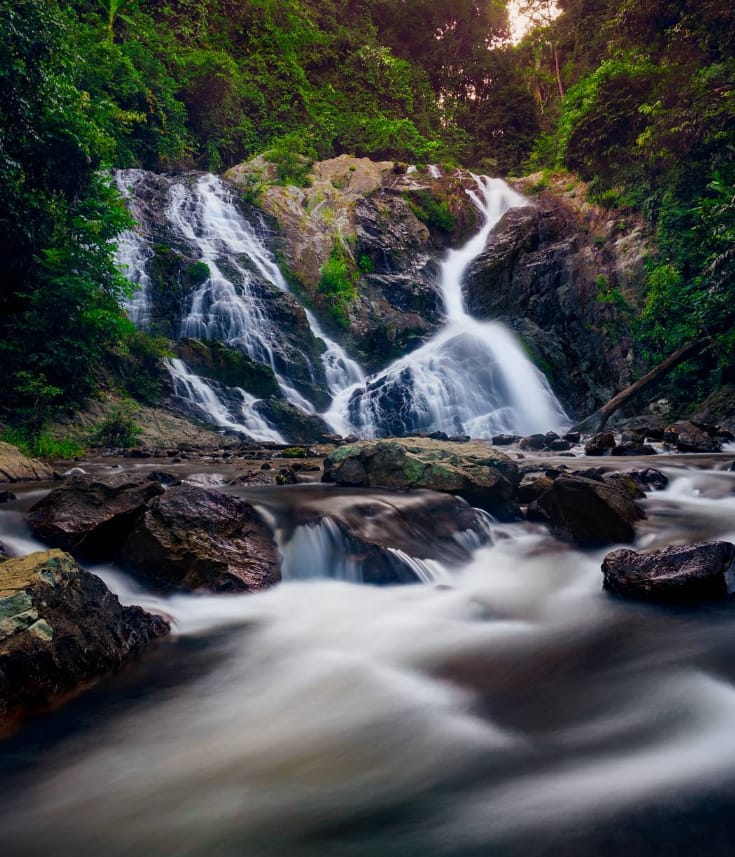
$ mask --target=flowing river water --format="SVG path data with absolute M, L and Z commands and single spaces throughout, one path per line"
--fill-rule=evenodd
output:
M 492 525 L 493 544 L 474 549 L 469 563 L 436 562 L 432 582 L 381 588 L 329 577 L 340 562 L 324 556 L 324 540 L 304 540 L 297 553 L 319 576 L 285 580 L 271 591 L 243 596 L 176 595 L 164 598 L 142 588 L 113 566 L 94 568 L 123 599 L 169 615 L 175 632 L 136 663 L 47 716 L 36 719 L 0 745 L 0 854 L 10 857 L 93 857 L 486 857 L 606 857 L 610 855 L 732 855 L 735 830 L 735 615 L 730 601 L 676 609 L 619 600 L 601 592 L 600 552 L 581 552 L 555 541 L 537 524 Z M 660 456 L 652 461 L 670 476 L 670 487 L 643 500 L 649 516 L 639 527 L 638 547 L 716 538 L 735 540 L 735 473 L 727 470 L 733 455 L 707 457 Z M 288 514 L 305 502 L 318 503 L 325 515 L 340 502 L 340 490 L 308 485 L 236 490 L 264 510 L 288 552 Z M 22 512 L 47 489 L 26 485 L 15 502 L 0 507 L 0 538 L 19 554 L 38 548 L 24 526 Z M 227 475 L 215 465 L 177 465 L 180 476 L 215 484 Z M 101 474 L 111 468 L 109 459 L 82 465 Z

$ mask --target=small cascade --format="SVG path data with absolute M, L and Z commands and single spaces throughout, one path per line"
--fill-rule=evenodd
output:
M 430 176 L 435 179 L 438 179 L 442 177 L 442 174 L 440 169 L 437 165 L 431 164 L 427 166 L 427 170 Z
M 285 443 L 284 438 L 263 419 L 253 407 L 258 400 L 241 388 L 227 388 L 231 392 L 238 396 L 240 400 L 237 404 L 237 412 L 233 414 L 233 408 L 227 404 L 210 383 L 196 374 L 193 374 L 182 360 L 174 358 L 165 361 L 172 378 L 175 394 L 188 401 L 198 408 L 209 422 L 221 428 L 247 433 L 255 441 Z
M 485 218 L 482 229 L 460 249 L 450 251 L 442 266 L 441 289 L 446 317 L 445 326 L 424 345 L 370 378 L 362 389 L 355 387 L 343 406 L 347 411 L 342 423 L 361 435 L 371 437 L 420 431 L 442 431 L 452 435 L 464 434 L 479 438 L 488 438 L 499 433 L 527 434 L 567 427 L 569 420 L 542 373 L 533 366 L 510 331 L 498 322 L 481 322 L 467 314 L 462 294 L 462 277 L 470 262 L 482 252 L 492 229 L 508 209 L 529 204 L 500 180 L 474 176 L 476 188 L 468 193 Z

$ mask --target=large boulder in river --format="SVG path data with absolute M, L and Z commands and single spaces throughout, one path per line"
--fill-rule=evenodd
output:
M 704 453 L 720 452 L 722 447 L 720 441 L 715 435 L 716 429 L 702 424 L 697 424 L 687 420 L 681 420 L 667 427 L 664 431 L 664 440 L 674 445 L 679 452 Z
M 0 562 L 0 731 L 25 714 L 48 706 L 118 667 L 130 657 L 138 654 L 154 639 L 167 633 L 170 625 L 160 617 L 149 614 L 138 607 L 123 607 L 98 577 L 79 568 L 70 556 L 58 550 L 50 550 Z
M 587 547 L 619 542 L 625 543 L 632 542 L 635 537 L 634 522 L 646 517 L 645 513 L 628 492 L 622 490 L 616 485 L 576 475 L 564 475 L 555 479 L 552 486 L 529 507 L 529 516 L 547 523 L 552 534 L 561 539 Z
M 96 559 L 111 559 L 146 507 L 147 503 L 165 490 L 159 482 L 141 477 L 119 476 L 108 476 L 104 480 L 83 474 L 71 477 L 54 489 L 31 508 L 27 520 L 34 535 L 48 544 Z
M 280 581 L 279 556 L 270 531 L 256 509 L 245 501 L 216 490 L 189 485 L 174 486 L 152 501 L 122 546 L 120 558 L 123 565 L 165 589 L 205 590 L 234 592 L 260 590 Z
M 324 463 L 324 481 L 341 485 L 377 488 L 408 489 L 422 488 L 459 495 L 473 505 L 482 508 L 501 519 L 513 519 L 519 512 L 516 491 L 520 476 L 517 466 L 508 456 L 494 449 L 491 445 L 479 441 L 458 443 L 422 438 L 403 438 L 360 442 L 340 447 L 328 455 Z
M 719 541 L 669 547 L 646 555 L 629 549 L 618 549 L 607 555 L 602 564 L 604 579 L 603 585 L 606 590 L 623 595 L 644 599 L 672 601 L 687 601 L 723 597 L 728 593 L 727 576 L 735 555 L 735 545 L 728 542 Z
M 40 480 L 49 480 L 54 476 L 49 467 L 39 461 L 27 457 L 16 447 L 8 443 L 0 442 L 0 483 L 7 482 L 18 482 Z

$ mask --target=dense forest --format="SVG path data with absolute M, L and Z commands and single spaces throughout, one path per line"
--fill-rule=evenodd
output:
M 140 379 L 166 346 L 135 331 L 120 308 L 128 286 L 113 263 L 115 237 L 130 221 L 109 177 L 108 168 L 138 166 L 158 170 L 197 169 L 219 171 L 261 152 L 277 164 L 283 182 L 303 182 L 310 162 L 344 153 L 408 162 L 459 164 L 500 175 L 565 170 L 579 174 L 599 204 L 642 213 L 656 231 L 656 247 L 648 266 L 644 308 L 637 322 L 638 347 L 652 364 L 691 339 L 701 343 L 699 359 L 689 367 L 690 377 L 713 384 L 732 367 L 735 276 L 735 10 L 719 0 L 523 0 L 532 27 L 519 44 L 511 44 L 505 0 L 399 0 L 87 0 L 0 0 L 0 218 L 6 249 L 0 282 L 0 408 L 4 421 L 33 436 L 57 410 L 77 407 L 95 388 L 105 367 L 133 360 L 138 368 L 128 373 L 131 395 L 155 397 L 155 387 Z

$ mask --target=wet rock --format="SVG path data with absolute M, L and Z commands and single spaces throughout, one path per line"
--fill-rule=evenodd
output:
M 0 730 L 28 713 L 52 705 L 68 694 L 81 690 L 94 680 L 116 669 L 129 658 L 140 653 L 156 638 L 169 632 L 169 624 L 159 616 L 149 614 L 138 607 L 123 607 L 98 577 L 81 569 L 69 555 L 56 549 L 7 560 L 0 565 Z
M 613 432 L 601 432 L 591 437 L 585 445 L 585 455 L 590 456 L 600 456 L 610 454 L 612 449 L 616 446 L 616 440 Z
M 27 521 L 34 535 L 45 543 L 96 559 L 111 559 L 130 531 L 150 500 L 163 493 L 164 489 L 160 483 L 143 477 L 109 476 L 103 480 L 86 475 L 76 475 L 66 480 L 32 507 L 27 517 Z
M 651 445 L 634 440 L 625 440 L 610 450 L 612 456 L 632 456 L 653 455 L 657 454 L 655 449 Z
M 637 484 L 641 487 L 643 491 L 656 491 L 665 489 L 669 485 L 669 480 L 667 476 L 659 470 L 652 468 L 636 468 L 626 472 L 626 475 L 635 480 Z
M 486 518 L 462 499 L 450 495 L 424 491 L 415 491 L 396 502 L 393 497 L 366 496 L 342 497 L 338 510 L 331 505 L 327 511 L 307 504 L 298 509 L 295 524 L 305 529 L 297 530 L 295 540 L 286 546 L 284 564 L 290 577 L 311 577 L 317 572 L 326 577 L 335 576 L 355 581 L 380 585 L 434 580 L 431 561 L 441 561 L 453 566 L 471 559 L 471 549 L 491 541 Z M 315 553 L 310 550 L 311 544 L 319 545 Z
M 544 450 L 547 446 L 547 439 L 545 435 L 541 434 L 536 434 L 524 437 L 520 441 L 520 449 L 525 451 L 532 450 Z
M 8 443 L 0 442 L 0 482 L 16 482 L 42 480 L 49 480 L 53 478 L 52 470 L 41 462 L 23 455 L 18 448 Z
M 623 473 L 616 471 L 603 473 L 602 478 L 603 482 L 616 488 L 624 494 L 635 500 L 645 498 L 645 493 L 635 479 L 627 473 Z
M 553 485 L 553 479 L 545 474 L 537 473 L 524 475 L 518 487 L 518 497 L 520 502 L 524 504 L 532 503 Z
M 153 471 L 147 474 L 146 478 L 148 481 L 157 482 L 166 487 L 170 487 L 174 485 L 178 485 L 181 481 L 178 476 L 172 473 L 164 471 Z
M 735 555 L 735 545 L 728 542 L 717 541 L 670 547 L 646 555 L 629 549 L 615 550 L 605 557 L 602 566 L 604 588 L 611 592 L 635 598 L 668 601 L 694 601 L 725 596 L 728 592 L 727 577 Z
M 534 520 L 545 519 L 552 534 L 562 540 L 589 547 L 618 542 L 632 542 L 635 537 L 634 523 L 646 517 L 644 512 L 628 494 L 605 482 L 574 475 L 562 475 L 555 480 L 550 488 L 528 509 Z
M 458 444 L 421 438 L 405 438 L 388 440 L 366 441 L 338 448 L 325 458 L 323 481 L 352 486 L 378 487 L 399 489 L 422 488 L 459 495 L 473 505 L 484 509 L 505 521 L 518 515 L 516 487 L 520 479 L 517 467 L 509 457 L 480 441 Z
M 569 441 L 559 438 L 552 440 L 548 443 L 548 449 L 552 451 L 561 452 L 565 452 L 571 449 L 572 443 Z
M 269 529 L 255 508 L 244 500 L 224 494 L 216 490 L 187 485 L 173 487 L 152 501 L 122 546 L 119 559 L 127 568 L 164 589 L 205 590 L 223 592 L 252 591 L 266 588 L 279 581 L 280 573 L 278 553 Z
M 709 453 L 721 451 L 721 442 L 711 434 L 717 430 L 712 427 L 708 427 L 704 424 L 697 424 L 693 422 L 682 420 L 667 427 L 664 432 L 664 440 L 674 445 L 679 452 Z
M 568 432 L 563 435 L 562 439 L 572 444 L 576 444 L 580 442 L 581 436 L 580 432 Z
M 511 434 L 500 434 L 493 437 L 492 440 L 493 445 L 497 446 L 510 445 L 520 440 L 520 436 Z
M 16 495 L 11 491 L 0 491 L 0 503 L 5 503 L 10 502 L 17 499 Z

